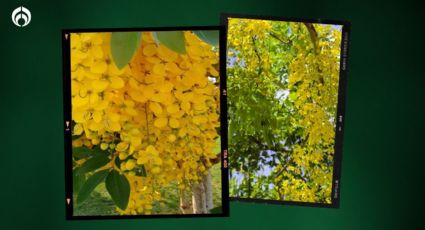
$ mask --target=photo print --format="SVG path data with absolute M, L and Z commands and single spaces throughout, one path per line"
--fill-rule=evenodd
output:
M 218 26 L 186 27 L 127 29 L 80 29 L 63 31 L 64 89 L 66 207 L 67 219 L 149 218 L 156 217 L 201 217 L 228 216 L 228 173 L 223 163 L 222 149 L 226 148 L 226 128 L 222 128 L 223 113 L 220 90 L 225 86 L 219 69 L 225 69 L 225 64 L 221 67 L 220 39 L 223 29 Z
M 222 20 L 227 29 L 227 93 L 228 117 L 229 189 L 231 200 L 329 207 L 339 207 L 340 167 L 341 161 L 346 75 L 346 64 L 349 24 L 345 22 L 318 20 L 301 20 L 280 18 L 232 15 L 223 15 Z

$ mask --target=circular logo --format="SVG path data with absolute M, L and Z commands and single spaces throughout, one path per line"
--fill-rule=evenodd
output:
M 14 24 L 19 27 L 24 27 L 28 25 L 30 23 L 31 19 L 31 15 L 30 11 L 26 8 L 22 6 L 20 6 L 13 11 L 11 17 Z

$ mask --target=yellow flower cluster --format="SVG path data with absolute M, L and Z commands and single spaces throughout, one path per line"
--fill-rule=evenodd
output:
M 161 200 L 160 188 L 174 182 L 182 189 L 193 183 L 198 183 L 212 165 L 210 160 L 215 159 L 217 153 L 213 152 L 215 140 L 218 136 L 216 129 L 219 125 L 219 101 L 218 72 L 215 67 L 218 62 L 218 54 L 211 46 L 203 42 L 191 32 L 184 32 L 187 54 L 178 54 L 161 44 L 157 45 L 150 32 L 143 32 L 140 47 L 129 64 L 122 69 L 117 69 L 111 57 L 110 46 L 111 33 L 91 33 L 71 34 L 72 119 L 75 123 L 73 135 L 83 135 L 73 142 L 73 146 L 88 146 L 99 145 L 102 150 L 110 149 L 114 151 L 114 157 L 111 161 L 111 166 L 117 157 L 121 164 L 117 168 L 127 176 L 131 187 L 130 200 L 126 210 L 117 210 L 124 214 L 151 214 L 153 202 Z M 142 165 L 146 171 L 146 176 L 138 176 L 136 172 Z
M 268 20 L 262 20 L 240 19 L 230 19 L 233 20 L 237 20 L 239 23 L 229 23 L 230 28 L 228 30 L 232 32 L 228 34 L 228 40 L 231 44 L 231 46 L 238 46 L 243 44 L 246 49 L 252 48 L 246 45 L 253 43 L 252 42 L 253 35 L 256 39 L 263 40 L 267 34 L 272 28 L 272 23 Z
M 301 33 L 305 40 L 310 41 L 308 46 L 295 43 L 295 48 L 300 51 L 288 68 L 290 70 L 288 78 L 289 88 L 296 98 L 293 100 L 296 107 L 302 117 L 297 123 L 306 129 L 307 144 L 311 146 L 319 146 L 330 147 L 329 152 L 333 154 L 333 148 L 335 133 L 334 129 L 335 123 L 334 119 L 336 110 L 338 90 L 339 70 L 339 55 L 341 32 L 328 25 L 315 25 L 316 30 L 322 39 L 318 41 L 320 52 L 316 53 L 312 52 L 313 46 L 306 33 Z M 293 29 L 301 29 L 296 23 L 292 23 Z M 332 42 L 327 41 L 329 37 L 336 39 Z M 295 83 L 298 86 L 294 87 Z
M 270 83 L 271 81 L 275 81 L 277 76 L 272 73 L 272 61 L 270 56 L 274 54 L 265 51 L 269 46 L 266 42 L 273 25 L 271 21 L 267 20 L 245 19 L 232 19 L 229 23 L 228 42 L 229 47 L 237 47 L 237 49 L 229 49 L 229 56 L 233 58 L 236 63 L 242 68 L 245 73 L 243 77 L 236 75 L 230 76 L 236 79 L 232 81 L 237 83 L 244 82 L 248 82 L 249 87 L 253 87 L 254 82 L 259 94 L 260 93 L 267 97 L 274 97 L 274 87 Z M 243 87 L 247 87 L 245 84 Z
M 294 176 L 288 173 L 284 173 L 284 177 L 289 179 L 282 179 L 285 186 L 281 188 L 281 192 L 290 200 L 301 201 L 317 202 L 316 197 L 322 197 L 321 202 L 330 203 L 331 199 L 332 177 L 333 169 L 332 165 L 322 164 L 323 161 L 329 162 L 333 162 L 335 130 L 335 120 L 338 95 L 339 65 L 339 60 L 341 36 L 341 32 L 329 25 L 314 25 L 319 37 L 317 43 L 319 52 L 313 52 L 314 46 L 305 28 L 298 23 L 290 23 L 292 30 L 299 34 L 300 43 L 295 42 L 294 47 L 299 52 L 289 66 L 289 72 L 288 81 L 289 89 L 293 94 L 293 103 L 299 114 L 300 118 L 293 120 L 293 124 L 305 128 L 304 137 L 306 143 L 302 147 L 298 145 L 294 146 L 294 152 L 293 157 L 297 166 L 305 169 L 309 174 L 313 183 L 300 180 L 297 181 Z M 320 165 L 320 167 L 315 167 L 315 165 Z M 298 187 L 299 192 L 295 192 Z

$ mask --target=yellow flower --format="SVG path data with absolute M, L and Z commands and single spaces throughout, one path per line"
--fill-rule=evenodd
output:
M 168 139 L 170 142 L 174 142 L 176 140 L 176 136 L 172 134 L 168 136 Z
M 150 104 L 149 102 L 149 109 L 154 112 L 154 113 L 156 116 L 160 116 L 161 115 L 163 111 L 161 106 L 160 104 L 155 102 L 151 102 Z
M 161 172 L 161 168 L 159 167 L 154 167 L 151 169 L 151 173 L 153 174 L 157 174 Z
M 165 128 L 163 127 L 167 126 L 168 120 L 166 117 L 159 117 L 161 118 L 157 118 L 154 122 L 154 126 L 160 128 Z
M 127 151 L 127 149 L 129 145 L 127 142 L 121 142 L 118 144 L 117 145 L 115 149 L 120 152 L 124 152 L 126 149 Z
M 157 47 L 155 46 L 157 45 L 148 45 L 144 47 L 143 50 L 143 54 L 146 56 L 152 56 L 156 54 Z
M 131 159 L 127 161 L 125 165 L 125 167 L 127 170 L 131 170 L 135 167 L 136 163 L 136 161 Z
M 169 124 L 171 128 L 176 128 L 180 127 L 180 124 L 178 120 L 174 118 L 170 118 L 169 120 Z
M 179 105 L 177 104 L 172 104 L 168 106 L 167 107 L 167 111 L 169 114 L 173 114 L 179 111 Z

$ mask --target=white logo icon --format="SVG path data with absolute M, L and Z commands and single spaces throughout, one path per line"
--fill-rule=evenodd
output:
M 26 8 L 22 6 L 20 6 L 13 11 L 11 16 L 14 24 L 19 27 L 24 27 L 28 25 L 30 23 L 31 19 L 31 15 L 30 11 Z

